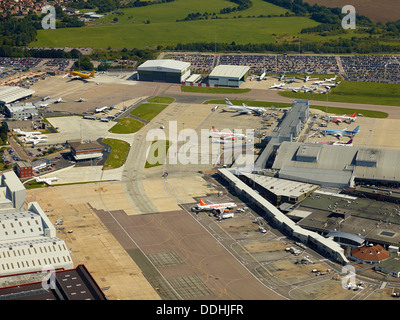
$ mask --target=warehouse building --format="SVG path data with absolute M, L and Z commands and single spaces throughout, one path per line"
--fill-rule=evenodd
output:
M 210 85 L 224 86 L 233 87 L 239 87 L 245 80 L 249 73 L 250 67 L 246 66 L 221 65 L 216 66 L 210 74 L 209 73 L 208 81 Z
M 185 82 L 187 78 L 189 78 L 191 72 L 190 69 L 191 64 L 187 62 L 178 61 L 170 59 L 166 59 L 162 60 L 149 60 L 145 62 L 137 68 L 138 73 L 140 81 L 163 82 L 172 83 L 180 83 Z
M 381 149 L 357 147 L 348 147 L 306 143 L 287 142 L 283 142 L 277 151 L 275 159 L 271 168 L 279 171 L 278 177 L 285 179 L 300 181 L 308 183 L 317 184 L 327 187 L 342 188 L 353 186 L 358 183 L 363 184 L 397 186 L 400 182 L 400 150 Z
M 0 86 L 0 106 L 3 105 L 12 103 L 32 96 L 35 92 L 34 90 L 24 88 L 16 86 Z

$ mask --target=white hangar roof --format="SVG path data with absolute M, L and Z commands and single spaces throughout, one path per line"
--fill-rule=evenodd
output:
M 250 67 L 246 66 L 225 65 L 219 65 L 213 69 L 209 76 L 212 77 L 222 77 L 235 78 L 239 79 L 241 78 L 249 71 Z
M 188 62 L 184 62 L 170 59 L 161 59 L 159 60 L 148 60 L 142 64 L 136 69 L 139 71 L 153 71 L 174 72 L 178 72 L 180 73 L 192 65 Z
M 24 98 L 30 96 L 35 93 L 35 91 L 30 89 L 27 89 L 15 86 L 1 86 L 0 89 L 0 102 L 2 102 L 6 104 L 11 103 Z

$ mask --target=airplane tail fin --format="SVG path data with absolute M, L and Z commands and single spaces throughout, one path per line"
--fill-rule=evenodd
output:
M 350 117 L 355 118 L 357 114 L 357 113 L 358 112 L 354 112 L 352 116 Z
M 93 69 L 90 75 L 90 76 L 94 78 L 94 75 L 95 71 Z
M 226 104 L 230 106 L 232 106 L 232 104 L 228 98 L 225 98 Z
M 217 129 L 213 126 L 212 125 L 213 132 L 219 132 L 219 130 Z M 201 199 L 200 198 L 200 200 L 201 200 Z
M 351 144 L 353 140 L 354 139 L 350 139 L 346 144 Z
M 357 126 L 354 130 L 354 132 L 358 132 L 359 130 L 359 126 Z
M 204 206 L 207 204 L 201 199 L 199 199 L 200 206 Z

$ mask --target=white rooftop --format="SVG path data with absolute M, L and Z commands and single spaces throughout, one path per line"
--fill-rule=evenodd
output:
M 213 69 L 209 76 L 212 77 L 223 77 L 236 78 L 240 79 L 241 78 L 249 71 L 250 67 L 246 66 L 225 65 L 219 65 Z
M 0 86 L 0 101 L 6 104 L 19 100 L 34 94 L 35 92 L 34 90 L 22 88 L 17 86 Z
M 188 62 L 184 62 L 170 59 L 160 59 L 158 60 L 148 60 L 142 64 L 136 69 L 139 71 L 143 70 L 146 71 L 163 71 L 168 70 L 177 72 L 178 71 L 182 71 L 191 66 L 189 65 L 192 65 Z

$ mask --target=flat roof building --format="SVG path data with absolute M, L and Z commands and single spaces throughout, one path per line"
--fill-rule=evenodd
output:
M 189 77 L 191 72 L 190 69 L 191 64 L 188 62 L 179 61 L 170 59 L 158 60 L 148 60 L 139 66 L 137 69 L 140 81 L 164 82 L 173 83 L 180 83 L 185 82 L 188 77 Z
M 85 142 L 83 143 L 79 141 L 80 142 L 75 142 L 69 141 L 68 143 L 70 147 L 73 158 L 77 161 L 78 161 L 101 158 L 103 156 L 102 151 L 102 146 L 99 142 L 95 141 Z
M 223 65 L 219 65 L 214 68 L 210 74 L 209 73 L 208 81 L 210 85 L 226 86 L 231 87 L 239 87 L 245 80 L 249 73 L 250 67 L 246 66 Z
M 6 118 L 7 117 L 15 119 L 23 119 L 25 118 L 34 119 L 38 118 L 39 114 L 39 109 L 32 103 L 13 103 L 11 104 L 6 104 L 4 110 Z
M 28 89 L 16 86 L 0 86 L 0 105 L 3 105 L 12 103 L 25 98 L 30 97 L 36 92 L 32 89 Z

